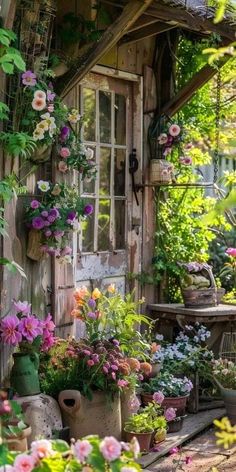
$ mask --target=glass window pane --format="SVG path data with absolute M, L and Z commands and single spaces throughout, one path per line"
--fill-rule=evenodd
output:
M 100 130 L 100 142 L 105 143 L 111 143 L 111 93 L 102 91 L 99 91 L 99 108 Z
M 125 219 L 126 209 L 125 200 L 116 200 L 115 203 L 115 241 L 116 239 L 115 249 L 125 249 Z
M 98 226 L 98 251 L 108 251 L 110 248 L 110 239 L 109 235 L 110 225 L 110 200 L 106 199 L 103 200 L 100 200 L 99 205 Z
M 91 215 L 87 216 L 85 220 L 81 222 L 82 238 L 82 251 L 85 252 L 94 252 L 94 220 L 95 210 Z M 85 203 L 86 204 L 92 204 L 94 208 L 95 206 L 95 200 L 91 199 L 87 200 L 86 198 Z
M 115 143 L 121 145 L 125 145 L 126 143 L 126 98 L 125 96 L 116 94 L 115 97 Z
M 84 129 L 83 133 L 83 137 L 85 141 L 95 141 L 96 137 L 95 130 L 96 132 L 96 94 L 95 90 L 87 88 L 83 88 L 83 110 L 84 108 L 83 117 Z
M 110 179 L 111 159 L 111 150 L 107 148 L 100 148 L 100 181 L 99 194 L 102 196 L 106 195 L 110 195 Z
M 97 175 L 96 173 L 96 177 L 92 179 L 89 179 L 85 178 L 82 182 L 82 193 L 87 194 L 95 194 L 95 186 Z M 89 146 L 92 150 L 93 148 L 94 154 L 93 161 L 97 162 L 96 161 L 96 148 L 91 146 Z
M 115 149 L 114 166 L 115 164 L 114 175 L 114 195 L 117 196 L 124 196 L 125 194 L 125 177 L 126 173 L 125 170 L 126 164 L 125 166 L 126 160 L 126 150 L 124 149 Z

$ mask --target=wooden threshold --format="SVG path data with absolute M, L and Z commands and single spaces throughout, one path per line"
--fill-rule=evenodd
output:
M 167 435 L 167 439 L 162 443 L 160 443 L 158 452 L 151 452 L 141 457 L 138 462 L 140 463 L 143 469 L 148 468 L 152 463 L 152 465 L 158 460 L 162 457 L 168 454 L 173 447 L 177 447 L 184 444 L 191 439 L 212 425 L 213 421 L 220 418 L 224 416 L 226 412 L 224 408 L 218 408 L 213 410 L 208 411 L 200 412 L 196 414 L 191 414 L 187 416 L 184 421 L 182 429 L 178 432 Z

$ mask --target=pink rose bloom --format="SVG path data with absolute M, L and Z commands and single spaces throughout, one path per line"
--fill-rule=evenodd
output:
M 226 253 L 227 255 L 232 257 L 236 257 L 236 248 L 228 248 L 226 251 Z
M 173 421 L 176 417 L 176 409 L 174 408 L 168 408 L 164 413 L 165 418 L 169 423 L 169 421 Z
M 64 158 L 65 158 L 69 157 L 71 153 L 69 149 L 70 148 L 64 147 L 62 147 L 59 152 L 60 156 Z
M 89 442 L 89 441 L 85 439 L 83 440 L 78 440 L 73 446 L 73 452 L 76 458 L 81 462 L 85 462 L 87 458 L 92 451 L 92 446 Z
M 129 384 L 129 382 L 127 380 L 119 379 L 117 382 L 118 387 L 124 388 L 128 386 Z
M 34 458 L 26 454 L 20 454 L 15 458 L 14 465 L 14 470 L 18 472 L 31 472 L 33 469 L 35 465 L 35 461 Z
M 169 128 L 169 134 L 173 137 L 177 137 L 180 133 L 181 129 L 180 129 L 179 125 L 175 124 L 172 124 Z
M 22 339 L 22 335 L 19 331 L 19 322 L 20 324 L 18 317 L 15 315 L 8 315 L 8 316 L 2 319 L 0 325 L 1 336 L 1 340 L 5 343 L 10 345 L 15 346 L 19 343 L 20 343 Z
M 28 315 L 27 317 L 23 317 L 20 322 L 19 325 L 19 330 L 22 334 L 29 342 L 33 342 L 34 339 L 38 336 L 42 334 L 42 327 L 40 322 L 33 314 L 32 316 Z
M 31 309 L 31 304 L 30 304 L 26 301 L 23 302 L 19 301 L 14 301 L 13 304 L 14 308 L 16 309 L 17 313 L 22 313 L 26 315 L 30 313 Z
M 103 372 L 106 374 L 108 374 L 108 368 L 105 366 L 103 366 Z
M 41 90 L 38 90 L 34 92 L 34 98 L 39 98 L 45 100 L 46 100 L 46 94 L 45 92 Z
M 161 405 L 165 397 L 164 396 L 162 392 L 160 391 L 156 392 L 153 395 L 153 400 L 160 405 Z
M 34 98 L 31 105 L 32 105 L 32 108 L 37 111 L 41 111 L 45 109 L 46 105 L 46 101 L 42 98 Z
M 181 156 L 179 159 L 179 162 L 184 165 L 191 165 L 192 163 L 192 158 L 190 157 Z
M 188 150 L 192 149 L 193 145 L 191 142 L 190 143 L 186 143 L 185 145 L 185 149 Z
M 105 437 L 101 443 L 99 447 L 102 454 L 106 461 L 110 462 L 115 460 L 119 458 L 121 454 L 121 445 L 114 437 L 110 436 L 111 437 Z
M 58 169 L 59 171 L 64 173 L 67 172 L 68 168 L 67 164 L 65 163 L 67 162 L 61 161 L 58 163 Z
M 90 367 L 94 366 L 94 361 L 91 359 L 90 358 L 87 362 L 87 365 Z
M 45 439 L 39 439 L 41 440 L 33 441 L 31 444 L 31 451 L 33 456 L 37 459 L 42 459 L 46 457 L 49 457 L 54 454 L 54 451 L 53 451 L 51 442 Z

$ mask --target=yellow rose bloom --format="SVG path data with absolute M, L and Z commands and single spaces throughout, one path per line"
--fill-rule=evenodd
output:
M 101 298 L 102 295 L 98 288 L 95 288 L 92 293 L 92 298 L 95 300 Z

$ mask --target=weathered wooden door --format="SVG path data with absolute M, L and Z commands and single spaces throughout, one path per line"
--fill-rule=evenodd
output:
M 133 113 L 134 101 L 138 99 L 134 95 L 134 86 L 132 82 L 98 74 L 89 73 L 79 86 L 80 106 L 84 121 L 82 136 L 83 142 L 93 150 L 96 157 L 97 169 L 97 177 L 95 181 L 81 183 L 81 192 L 86 201 L 92 204 L 94 208 L 94 214 L 83 223 L 79 236 L 78 249 L 78 258 L 76 276 L 76 283 L 102 287 L 114 282 L 121 292 L 125 292 L 126 276 L 131 270 L 131 248 L 133 244 L 132 225 L 133 198 L 129 172 L 129 156 L 135 144 L 134 139 Z M 139 254 L 136 254 L 135 258 L 139 258 Z

